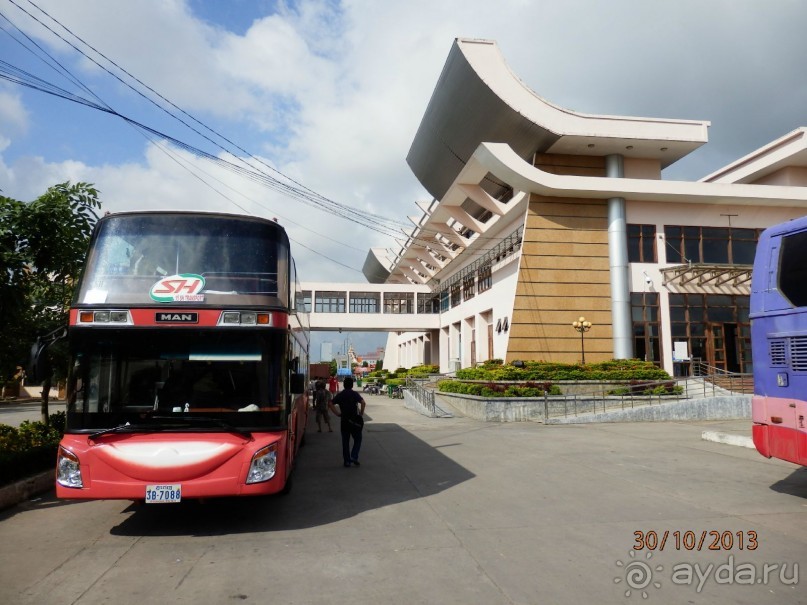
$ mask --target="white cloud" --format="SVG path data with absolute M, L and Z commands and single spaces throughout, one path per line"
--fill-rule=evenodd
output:
M 800 59 L 807 53 L 807 39 L 798 31 L 807 16 L 807 5 L 792 0 L 778 2 L 777 9 L 745 2 L 683 0 L 664 6 L 631 0 L 503 1 L 475 0 L 388 2 L 361 0 L 281 2 L 275 15 L 257 14 L 242 36 L 196 18 L 184 1 L 41 0 L 37 3 L 98 49 L 165 96 L 309 188 L 356 209 L 401 219 L 417 212 L 414 201 L 428 198 L 406 164 L 406 155 L 455 36 L 496 39 L 515 74 L 540 95 L 561 106 L 588 112 L 712 120 L 711 143 L 681 164 L 681 178 L 697 178 L 804 123 L 807 90 L 802 83 Z M 124 160 L 80 161 L 60 149 L 76 150 L 81 142 L 53 129 L 52 140 L 33 141 L 19 125 L 44 119 L 27 94 L 1 92 L 0 101 L 1 187 L 7 194 L 30 200 L 54 183 L 69 179 L 96 183 L 107 209 L 167 207 L 241 211 L 152 145 L 138 144 Z M 319 211 L 182 153 L 177 155 L 231 186 L 211 182 L 238 205 L 263 216 L 277 216 L 300 245 L 295 248 L 300 273 L 306 279 L 361 279 L 361 275 L 325 260 L 321 254 L 359 270 L 368 247 L 395 245 L 391 238 Z M 149 124 L 157 117 L 137 98 L 84 61 L 81 76 Z M 43 36 L 69 65 L 76 59 L 49 35 Z M 197 145 L 209 146 L 187 131 L 180 131 Z M 88 133 L 103 143 L 104 131 Z
M 4 86 L 0 88 L 0 137 L 5 143 L 0 147 L 0 151 L 4 150 L 10 140 L 9 136 L 23 134 L 27 131 L 29 118 L 29 113 L 24 106 L 21 96 L 16 92 L 8 90 Z

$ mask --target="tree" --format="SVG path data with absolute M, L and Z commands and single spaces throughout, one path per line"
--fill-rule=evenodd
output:
M 84 262 L 91 232 L 98 218 L 96 209 L 101 209 L 97 191 L 91 184 L 66 182 L 51 187 L 40 197 L 29 203 L 0 196 L 0 330 L 4 337 L 0 346 L 0 380 L 4 381 L 13 375 L 16 365 L 23 365 L 36 338 L 67 324 L 68 311 L 76 282 Z M 54 346 L 50 352 L 53 362 L 53 374 L 46 376 L 43 385 L 42 421 L 48 422 L 48 393 L 52 377 L 60 379 L 66 376 L 66 351 Z

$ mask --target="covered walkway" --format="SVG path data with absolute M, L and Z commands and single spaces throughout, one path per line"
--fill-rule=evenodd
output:
M 315 330 L 380 331 L 397 332 L 437 330 L 440 326 L 439 306 L 429 287 L 425 285 L 349 283 L 302 282 L 303 298 L 297 305 L 310 314 L 310 329 Z

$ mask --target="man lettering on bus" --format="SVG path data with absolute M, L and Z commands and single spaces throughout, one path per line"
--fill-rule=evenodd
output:
M 366 403 L 360 394 L 353 390 L 353 378 L 349 376 L 344 379 L 344 389 L 335 396 L 329 403 L 329 407 L 333 413 L 341 418 L 341 428 L 343 463 L 345 467 L 360 466 L 358 459 L 362 441 L 363 417 Z M 350 440 L 352 436 L 353 442 L 352 450 L 350 446 Z M 337 405 L 340 411 L 335 410 Z

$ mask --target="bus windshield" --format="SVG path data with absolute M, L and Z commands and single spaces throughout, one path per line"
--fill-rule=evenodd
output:
M 241 330 L 229 333 L 218 331 L 184 331 L 181 338 L 166 339 L 150 331 L 121 330 L 99 339 L 96 335 L 80 344 L 68 383 L 68 430 L 101 429 L 125 423 L 140 423 L 152 417 L 200 415 L 228 420 L 230 424 L 246 428 L 280 427 L 283 423 L 285 368 L 281 367 L 285 345 L 285 334 L 277 331 L 261 333 Z
M 254 305 L 284 308 L 289 304 L 288 267 L 288 242 L 285 234 L 279 226 L 266 221 L 255 221 L 248 218 L 201 214 L 188 221 L 187 216 L 166 213 L 112 215 L 99 222 L 80 287 L 74 305 L 130 305 L 164 303 L 175 305 Z M 201 288 L 193 290 L 193 297 L 156 296 L 155 290 L 162 282 L 177 276 L 198 278 Z

